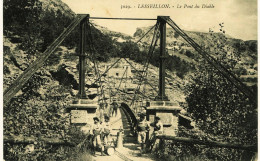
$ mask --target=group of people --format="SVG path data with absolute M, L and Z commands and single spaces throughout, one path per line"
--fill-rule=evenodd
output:
M 99 116 L 101 123 L 104 119 L 104 113 L 108 113 L 106 114 L 110 117 L 115 116 L 115 117 L 117 116 L 117 112 L 119 107 L 115 99 L 114 99 L 112 103 L 111 103 L 109 108 L 108 111 L 105 112 L 105 111 L 108 107 L 108 106 L 107 102 L 101 102 L 99 105 L 99 112 L 100 116 Z
M 109 111 L 108 112 L 110 117 L 115 116 L 116 118 L 118 110 L 119 106 L 117 102 L 116 103 L 116 99 L 113 99 L 112 103 L 110 105 Z M 104 103 L 105 102 L 99 104 L 101 110 L 107 109 L 108 105 L 106 102 Z
M 94 117 L 93 120 L 94 120 L 94 124 L 92 126 L 90 130 L 90 134 L 92 137 L 92 152 L 95 157 L 96 155 L 96 151 L 98 147 L 101 151 L 101 155 L 103 156 L 105 155 L 104 150 L 105 146 L 109 146 L 108 145 L 110 141 L 110 136 L 111 128 L 109 116 L 105 115 L 104 120 L 104 122 L 100 122 L 99 118 L 98 117 Z
M 155 143 L 156 139 L 156 136 L 160 135 L 158 134 L 163 134 L 163 125 L 161 121 L 160 122 L 160 117 L 156 116 L 153 123 L 149 123 L 145 118 L 146 115 L 144 114 L 140 114 L 140 117 L 136 125 L 135 129 L 137 133 L 137 140 L 140 145 L 141 143 L 141 149 L 142 153 L 144 151 L 146 147 L 145 146 L 147 142 L 146 137 L 147 139 L 147 132 L 150 131 L 151 125 L 154 129 L 151 136 L 148 141 L 151 143 Z
M 91 128 L 90 133 L 92 137 L 92 152 L 95 157 L 96 155 L 96 150 L 99 149 L 101 150 L 101 155 L 103 156 L 105 155 L 104 150 L 104 149 L 110 142 L 110 135 L 111 131 L 110 116 L 114 116 L 113 115 L 117 116 L 118 105 L 114 99 L 111 105 L 111 106 L 109 114 L 104 116 L 104 120 L 103 123 L 101 119 L 101 122 L 98 117 L 93 117 L 94 123 Z M 135 131 L 137 132 L 137 140 L 138 142 L 141 146 L 141 151 L 144 152 L 146 143 L 148 142 L 151 143 L 155 143 L 156 139 L 156 135 L 163 134 L 163 125 L 161 121 L 160 122 L 160 117 L 156 116 L 153 123 L 148 122 L 145 117 L 147 115 L 143 114 L 140 114 L 140 117 L 135 127 Z M 153 127 L 153 131 L 150 138 L 147 136 L 147 132 L 150 131 L 151 127 Z M 149 138 L 149 140 L 146 139 Z
M 101 155 L 103 156 L 105 155 L 104 150 L 105 147 L 109 144 L 111 140 L 110 139 L 111 128 L 110 119 L 111 116 L 117 116 L 118 106 L 118 105 L 115 99 L 114 99 L 112 103 L 111 102 L 110 110 L 108 115 L 104 115 L 104 119 L 103 123 L 101 118 L 101 120 L 97 117 L 95 117 L 93 118 L 94 122 L 90 130 L 90 134 L 92 137 L 92 152 L 95 157 L 96 155 L 96 150 L 100 149 L 101 151 Z M 101 110 L 102 109 L 105 107 L 101 106 Z M 102 114 L 103 116 L 103 113 Z

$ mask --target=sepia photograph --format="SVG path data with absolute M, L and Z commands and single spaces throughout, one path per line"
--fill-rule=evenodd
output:
M 202 161 L 258 161 L 258 13 L 257 0 L 99 0 L 95 1 L 87 0 L 3 0 L 2 7 L 2 75 L 2 155 L 0 160 L 9 161 Z

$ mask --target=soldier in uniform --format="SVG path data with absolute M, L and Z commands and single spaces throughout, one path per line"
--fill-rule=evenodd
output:
M 160 117 L 156 116 L 154 122 L 155 123 L 151 123 L 151 126 L 155 127 L 154 128 L 153 134 L 156 136 L 162 134 L 163 134 L 163 125 L 161 121 L 160 122 Z
M 99 107 L 100 111 L 99 109 L 100 115 L 99 117 L 100 119 L 101 124 L 104 120 L 104 116 L 103 118 L 104 114 L 104 103 L 102 102 L 99 103 Z
M 109 116 L 105 115 L 105 121 L 102 123 L 103 127 L 103 133 L 102 131 L 103 136 L 104 146 L 107 146 L 109 141 L 110 141 L 110 137 L 111 127 L 110 120 Z
M 112 109 L 112 117 L 114 114 L 115 112 L 115 118 L 117 115 L 118 105 L 115 99 L 114 99 L 111 105 Z
M 138 137 L 137 140 L 140 145 L 141 143 L 141 150 L 142 152 L 145 148 L 146 138 L 146 133 L 149 131 L 150 127 L 148 121 L 146 121 L 145 116 L 145 114 L 140 114 L 140 117 L 137 123 L 136 128 L 137 133 Z
M 155 128 L 154 129 L 154 130 L 151 136 L 150 141 L 151 148 L 152 150 L 153 146 L 158 144 L 158 142 L 156 142 L 156 136 L 163 134 L 163 125 L 161 121 L 160 122 L 160 117 L 156 116 L 154 122 L 149 125 Z
M 102 145 L 101 140 L 101 136 L 103 129 L 103 128 L 99 121 L 99 118 L 95 117 L 93 118 L 94 122 L 93 126 L 91 128 L 90 133 L 93 137 L 92 138 L 92 145 L 93 143 L 92 151 L 94 156 L 96 156 L 95 153 L 96 155 L 95 151 L 98 147 L 99 148 L 101 149 L 101 153 L 102 157 L 104 155 L 103 150 L 104 152 L 104 147 Z
M 156 137 L 157 136 L 161 134 L 163 134 L 163 125 L 161 121 L 160 122 L 160 117 L 156 116 L 154 122 L 150 124 L 153 128 L 154 126 L 154 130 L 152 134 L 151 140 L 155 139 Z

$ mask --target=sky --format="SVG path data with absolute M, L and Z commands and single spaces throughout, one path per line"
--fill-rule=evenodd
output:
M 257 0 L 94 0 L 61 0 L 64 2 L 76 13 L 83 13 L 90 14 L 91 17 L 111 17 L 118 18 L 116 17 L 137 18 L 155 18 L 159 15 L 166 16 L 170 16 L 175 23 L 184 30 L 208 32 L 211 27 L 216 33 L 220 28 L 218 24 L 223 22 L 226 33 L 232 37 L 247 40 L 257 40 Z M 125 33 L 131 35 L 133 35 L 137 27 L 153 26 L 157 21 L 130 21 L 108 20 L 96 20 L 93 22 L 106 27 L 111 30 Z M 170 4 L 171 8 L 138 8 L 138 4 Z M 202 4 L 214 5 L 214 8 L 202 8 Z M 121 5 L 128 5 L 133 8 L 128 9 L 121 9 Z M 193 8 L 184 8 L 185 3 L 187 5 L 193 5 Z M 196 4 L 201 8 L 194 8 Z M 182 8 L 176 8 L 178 6 L 182 6 Z

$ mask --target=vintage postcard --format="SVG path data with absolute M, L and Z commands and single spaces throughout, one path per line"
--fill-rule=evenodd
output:
M 19 160 L 35 160 L 122 161 L 149 161 L 232 160 L 257 160 L 258 152 L 257 148 L 258 112 L 257 108 L 258 76 L 258 67 L 257 0 L 100 0 L 96 1 L 86 0 L 3 0 L 3 29 L 2 84 L 3 98 L 2 104 L 3 142 L 2 159 L 6 161 Z

